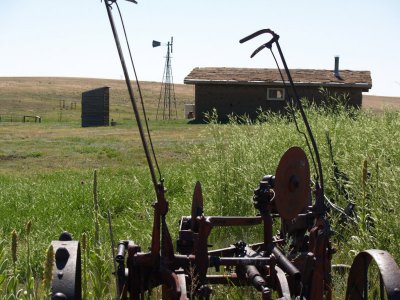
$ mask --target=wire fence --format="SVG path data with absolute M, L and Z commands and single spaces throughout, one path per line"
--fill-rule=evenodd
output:
M 0 122 L 21 122 L 25 123 L 28 122 L 41 123 L 42 119 L 40 116 L 22 115 L 24 116 L 18 115 L 0 115 Z

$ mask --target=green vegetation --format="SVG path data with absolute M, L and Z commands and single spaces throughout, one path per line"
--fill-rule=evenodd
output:
M 114 239 L 132 239 L 146 250 L 150 244 L 154 194 L 138 135 L 131 120 L 115 127 L 101 128 L 80 128 L 76 118 L 60 123 L 55 115 L 43 124 L 0 123 L 0 281 L 0 299 L 43 299 L 49 294 L 48 268 L 52 258 L 51 240 L 56 240 L 62 231 L 67 230 L 82 241 L 83 277 L 88 287 L 84 292 L 86 299 L 110 299 L 115 293 L 107 218 L 108 210 L 111 214 Z M 183 120 L 161 122 L 150 120 L 154 142 L 165 183 L 170 209 L 167 220 L 171 233 L 175 240 L 180 216 L 190 214 L 191 197 L 196 180 L 202 183 L 206 214 L 237 215 L 251 215 L 255 213 L 251 200 L 253 191 L 264 174 L 274 174 L 280 158 L 287 148 L 296 145 L 306 149 L 305 143 L 290 120 L 274 115 L 264 114 L 261 122 L 219 125 L 213 118 L 209 125 L 189 125 Z M 380 248 L 389 251 L 399 263 L 400 221 L 396 216 L 400 201 L 400 153 L 398 149 L 400 138 L 400 111 L 387 111 L 377 114 L 340 108 L 332 114 L 321 108 L 307 107 L 307 114 L 318 144 L 322 158 L 327 196 L 343 208 L 348 202 L 337 189 L 326 136 L 328 130 L 332 143 L 333 153 L 338 166 L 350 178 L 346 185 L 352 201 L 356 204 L 357 224 L 343 223 L 333 210 L 331 217 L 333 229 L 337 232 L 332 241 L 338 250 L 333 262 L 350 264 L 356 253 L 363 249 Z M 249 242 L 259 239 L 261 228 L 226 230 L 215 230 L 211 242 L 218 246 L 242 239 Z M 343 298 L 338 290 L 337 299 Z M 94 170 L 98 171 L 94 182 Z

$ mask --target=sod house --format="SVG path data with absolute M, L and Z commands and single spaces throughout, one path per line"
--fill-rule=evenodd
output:
M 195 84 L 195 120 L 203 121 L 205 113 L 210 112 L 215 108 L 221 120 L 226 120 L 228 115 L 246 115 L 255 119 L 260 109 L 264 111 L 283 112 L 292 92 L 285 74 L 284 75 L 285 83 L 288 88 L 289 96 L 286 91 L 278 69 L 238 68 L 208 68 L 195 68 L 184 78 L 184 84 Z M 338 95 L 346 99 L 346 104 L 356 107 L 362 107 L 362 92 L 368 92 L 372 85 L 371 75 L 369 71 L 364 71 L 336 70 L 296 69 L 290 70 L 297 91 L 300 98 L 305 97 L 318 104 L 326 104 L 333 99 L 327 95 Z M 320 91 L 322 87 L 325 92 Z

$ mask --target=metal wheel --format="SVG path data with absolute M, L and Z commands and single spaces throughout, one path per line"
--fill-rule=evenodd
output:
M 400 300 L 400 269 L 390 254 L 386 251 L 373 249 L 364 251 L 358 254 L 354 260 L 350 270 L 347 286 L 346 295 L 346 300 L 358 300 L 377 299 Z M 370 265 L 371 261 L 375 264 Z
M 67 233 L 63 233 L 60 237 L 60 241 L 52 241 L 55 257 L 52 276 L 52 299 L 61 299 L 78 300 L 82 298 L 81 287 L 81 257 L 79 241 L 73 241 L 71 235 Z
M 278 299 L 283 299 L 288 300 L 292 299 L 291 297 L 291 293 L 289 287 L 289 283 L 288 283 L 286 275 L 282 269 L 277 266 L 275 266 L 276 273 L 277 277 L 278 290 L 280 298 Z

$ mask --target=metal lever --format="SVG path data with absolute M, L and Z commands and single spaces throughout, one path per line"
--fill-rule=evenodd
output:
M 276 34 L 276 33 L 269 29 L 262 29 L 246 37 L 241 39 L 239 42 L 242 43 L 246 42 L 251 39 L 265 33 L 268 33 L 272 35 L 272 36 L 271 40 L 264 44 L 260 46 L 252 53 L 250 57 L 252 58 L 259 52 L 263 49 L 266 48 L 270 49 L 271 48 L 273 43 L 277 42 L 279 39 L 279 35 Z
M 138 4 L 137 1 L 133 0 L 124 0 L 130 2 L 131 2 L 135 4 Z M 116 3 L 117 0 L 106 0 L 106 2 Z
M 317 182 L 317 190 L 319 190 L 318 195 L 315 196 L 318 198 L 317 204 L 318 209 L 322 212 L 319 214 L 324 215 L 325 213 L 325 205 L 320 205 L 324 203 L 324 182 L 323 178 L 322 167 L 318 150 L 316 143 L 306 116 L 299 97 L 296 90 L 290 71 L 287 65 L 279 43 L 279 37 L 276 33 L 269 29 L 262 29 L 240 40 L 239 42 L 243 43 L 257 36 L 265 33 L 269 33 L 273 36 L 271 40 L 264 44 L 259 47 L 252 53 L 251 58 L 264 48 L 268 48 L 271 49 L 273 43 L 275 43 L 285 70 L 288 79 L 294 95 L 294 98 L 298 106 L 303 120 L 307 130 L 308 136 L 310 137 L 312 145 L 315 155 L 318 167 L 318 171 L 316 167 L 315 167 L 318 176 L 317 178 L 319 182 Z M 307 136 L 303 133 L 307 142 L 310 152 L 311 156 L 314 157 L 308 142 Z

